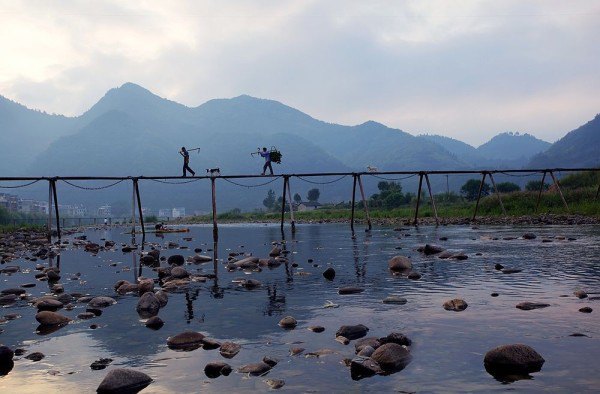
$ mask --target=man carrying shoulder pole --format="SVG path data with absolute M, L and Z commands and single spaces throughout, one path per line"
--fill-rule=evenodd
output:
M 265 175 L 267 168 L 270 170 L 270 175 L 273 175 L 273 171 L 271 163 L 271 152 L 266 149 L 268 148 L 264 147 L 263 146 L 262 151 L 261 153 L 260 149 L 258 153 L 265 158 L 265 163 L 263 167 L 263 170 L 261 175 Z
M 182 147 L 180 152 L 179 153 L 183 156 L 184 160 L 183 167 L 183 177 L 186 177 L 188 170 L 194 177 L 195 173 L 189 166 L 189 153 L 186 149 L 185 147 Z

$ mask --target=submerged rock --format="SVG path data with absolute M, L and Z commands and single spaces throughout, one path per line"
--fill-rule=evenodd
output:
M 113 360 L 114 359 L 108 358 L 101 358 L 101 359 L 94 361 L 90 366 L 91 369 L 94 370 L 101 370 L 106 368 Z
M 395 256 L 388 261 L 388 268 L 392 271 L 398 272 L 405 271 L 409 271 L 412 269 L 412 265 L 411 261 L 407 257 L 398 255 L 400 256 Z
M 189 351 L 194 350 L 200 348 L 203 344 L 204 335 L 200 333 L 193 331 L 186 331 L 181 333 L 167 339 L 167 345 L 170 349 L 177 350 Z
M 543 303 L 523 302 L 516 305 L 516 308 L 523 310 L 529 310 L 545 308 L 550 306 L 550 304 Z
M 593 309 L 590 307 L 583 307 L 579 309 L 579 312 L 586 313 L 592 313 Z
M 321 333 L 325 331 L 325 328 L 321 326 L 309 326 L 308 329 L 309 330 L 316 333 Z
M 88 306 L 92 308 L 103 308 L 108 307 L 117 303 L 117 301 L 110 297 L 101 296 L 99 297 L 95 297 L 91 299 L 88 303 Z
M 396 343 L 387 343 L 382 345 L 374 351 L 371 357 L 385 372 L 395 372 L 401 370 L 409 364 L 412 357 L 406 348 Z
M 322 274 L 324 278 L 330 281 L 332 281 L 335 277 L 336 274 L 335 269 L 331 268 L 333 267 L 328 267 Z
M 296 327 L 297 326 L 297 322 L 295 318 L 291 316 L 286 316 L 279 321 L 278 325 L 283 328 L 286 329 L 292 329 Z
M 238 372 L 243 373 L 247 373 L 254 376 L 259 376 L 268 373 L 271 369 L 272 367 L 268 364 L 264 362 L 260 362 L 258 363 L 248 364 L 243 366 L 238 369 Z
M 43 353 L 39 352 L 36 352 L 32 353 L 28 354 L 30 355 L 25 356 L 25 358 L 34 362 L 36 362 L 41 360 L 46 357 L 45 356 Z
M 588 295 L 585 291 L 581 290 L 578 290 L 573 293 L 577 298 L 583 299 L 588 297 Z
M 101 394 L 116 393 L 135 393 L 147 387 L 153 380 L 146 374 L 135 370 L 120 368 L 110 370 L 97 388 L 97 393 Z
M 346 295 L 362 293 L 364 290 L 363 288 L 355 287 L 343 287 L 338 290 L 338 294 L 342 295 Z
M 528 345 L 520 344 L 510 344 L 497 347 L 487 352 L 484 358 L 484 365 L 487 372 L 494 376 L 500 376 L 514 374 L 525 374 L 540 371 L 545 361 L 543 357 Z
M 393 304 L 402 305 L 407 303 L 407 299 L 405 298 L 393 295 L 391 295 L 382 300 L 383 303 L 386 304 Z
M 168 257 L 167 262 L 170 265 L 182 266 L 185 262 L 185 260 L 184 256 L 177 254 L 178 255 L 173 255 Z
M 336 333 L 336 337 L 341 336 L 348 338 L 349 340 L 353 340 L 361 338 L 365 336 L 370 329 L 361 324 L 356 325 L 345 325 L 340 327 Z

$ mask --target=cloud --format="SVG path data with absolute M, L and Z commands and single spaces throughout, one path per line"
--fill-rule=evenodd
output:
M 0 47 L 3 60 L 0 64 L 0 93 L 34 108 L 71 115 L 83 113 L 109 89 L 130 80 L 168 98 L 193 107 L 213 98 L 247 94 L 279 100 L 322 120 L 354 125 L 370 118 L 415 134 L 423 132 L 441 133 L 478 145 L 499 132 L 509 130 L 529 132 L 543 139 L 554 140 L 600 112 L 600 79 L 596 37 L 600 35 L 600 7 L 594 0 L 562 1 L 379 1 L 373 2 L 323 1 L 192 2 L 188 1 L 128 3 L 114 0 L 98 2 L 18 2 L 0 5 Z

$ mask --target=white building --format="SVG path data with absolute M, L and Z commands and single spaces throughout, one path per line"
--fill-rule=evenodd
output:
M 184 207 L 178 207 L 172 209 L 172 217 L 174 218 L 178 218 L 185 217 L 186 212 Z
M 159 209 L 159 212 L 158 217 L 161 218 L 171 218 L 172 216 L 172 210 L 170 209 Z
M 112 213 L 111 206 L 109 205 L 104 205 L 100 207 L 99 207 L 97 211 L 97 213 L 98 217 L 102 217 L 107 218 L 112 217 Z

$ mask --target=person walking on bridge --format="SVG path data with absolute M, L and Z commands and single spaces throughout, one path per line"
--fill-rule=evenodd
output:
M 186 149 L 185 147 L 182 147 L 180 152 L 179 153 L 183 156 L 184 160 L 183 167 L 183 177 L 186 177 L 188 170 L 194 177 L 195 173 L 189 166 L 189 153 Z
M 270 170 L 270 175 L 273 175 L 273 171 L 271 163 L 271 155 L 270 151 L 267 151 L 267 148 L 263 146 L 262 151 L 263 152 L 259 151 L 260 155 L 265 158 L 265 163 L 263 167 L 263 170 L 261 175 L 265 175 L 267 168 Z

